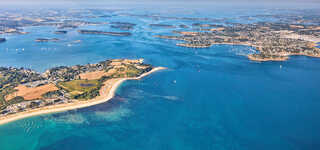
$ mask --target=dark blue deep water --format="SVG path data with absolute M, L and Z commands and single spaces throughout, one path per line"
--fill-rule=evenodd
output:
M 181 22 L 174 20 L 155 20 L 148 18 L 138 18 L 123 16 L 116 16 L 112 18 L 104 18 L 99 21 L 125 21 L 138 24 L 133 31 L 133 37 L 117 37 L 86 35 L 79 35 L 74 29 L 65 35 L 56 35 L 52 33 L 54 27 L 31 27 L 24 29 L 32 33 L 25 35 L 7 35 L 8 42 L 0 44 L 0 65 L 32 68 L 40 72 L 54 66 L 93 63 L 107 59 L 124 58 L 144 58 L 146 62 L 158 66 L 168 67 L 169 69 L 152 74 L 139 81 L 126 81 L 117 91 L 116 96 L 109 102 L 86 108 L 71 111 L 28 118 L 0 126 L 0 150 L 7 150 L 148 150 L 279 150 L 316 150 L 320 148 L 320 59 L 301 56 L 291 57 L 289 61 L 258 63 L 247 60 L 246 54 L 255 52 L 250 47 L 242 46 L 219 45 L 204 49 L 189 49 L 175 46 L 175 41 L 157 39 L 152 36 L 158 33 L 170 33 L 170 29 L 152 29 L 147 25 L 151 23 L 166 23 L 179 25 Z M 37 43 L 33 40 L 40 37 L 56 37 L 63 40 L 56 43 Z M 206 16 L 219 17 L 236 16 L 238 12 L 231 12 L 227 14 L 215 12 Z M 102 26 L 80 27 L 86 29 L 90 28 L 108 30 L 113 30 L 107 25 Z M 194 10 L 183 14 L 198 16 L 201 13 Z M 167 15 L 176 15 L 172 12 L 161 12 Z M 80 44 L 71 42 L 76 40 L 81 40 Z M 192 21 L 185 21 L 184 24 L 192 24 Z M 255 13 L 249 11 L 245 13 Z

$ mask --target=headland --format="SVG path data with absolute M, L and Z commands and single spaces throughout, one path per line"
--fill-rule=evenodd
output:
M 37 74 L 30 70 L 25 70 L 10 68 L 11 72 L 2 68 L 0 72 L 0 76 L 10 76 L 15 69 L 18 77 L 14 81 L 19 80 L 20 75 L 28 78 L 21 79 L 24 81 L 29 79 L 36 80 L 29 82 L 13 83 L 13 81 L 5 84 L 5 86 L 1 85 L 1 98 L 0 125 L 24 118 L 45 114 L 65 111 L 75 109 L 87 107 L 106 102 L 113 97 L 117 89 L 124 81 L 131 80 L 138 80 L 157 71 L 167 69 L 163 67 L 152 67 L 151 65 L 143 64 L 143 59 L 136 60 L 116 59 L 101 62 L 97 64 L 89 64 L 85 66 L 59 67 L 51 69 L 42 74 L 38 74 L 42 77 L 36 78 Z

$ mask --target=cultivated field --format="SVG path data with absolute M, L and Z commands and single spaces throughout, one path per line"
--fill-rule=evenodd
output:
M 43 94 L 48 93 L 46 92 L 55 91 L 59 89 L 53 84 L 47 84 L 42 86 L 30 88 L 26 86 L 22 85 L 19 85 L 19 86 L 15 88 L 16 92 L 13 93 L 6 96 L 6 100 L 10 100 L 15 97 L 20 96 L 24 98 L 24 100 L 28 100 L 41 99 Z
M 97 71 L 93 72 L 83 73 L 79 75 L 82 80 L 94 80 L 99 79 L 104 76 L 109 76 L 110 74 L 110 73 L 103 71 Z

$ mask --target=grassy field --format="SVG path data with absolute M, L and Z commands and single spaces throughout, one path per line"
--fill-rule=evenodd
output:
M 142 72 L 142 70 L 136 68 L 136 67 L 129 65 L 124 67 L 118 68 L 117 67 L 117 72 L 113 74 L 112 73 L 112 77 L 116 78 L 129 77 L 135 77 L 139 76 Z
M 0 94 L 0 110 L 4 109 L 6 105 L 6 102 L 4 96 Z
M 139 75 L 140 73 L 141 75 L 142 70 L 140 70 L 134 67 L 130 66 L 129 66 L 126 71 L 126 75 L 129 77 L 135 77 Z
M 99 84 L 98 80 L 71 80 L 73 81 L 64 82 L 60 82 L 59 85 L 60 86 L 66 90 L 70 92 L 76 92 L 81 93 L 91 91 L 91 90 L 96 88 L 98 87 L 100 83 Z
M 99 90 L 102 84 L 99 80 L 71 80 L 73 81 L 64 82 L 60 82 L 58 85 L 62 88 L 69 92 L 71 94 L 72 98 L 79 99 L 89 99 L 94 97 L 97 96 Z

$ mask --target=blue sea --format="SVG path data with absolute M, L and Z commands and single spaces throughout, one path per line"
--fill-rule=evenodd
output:
M 284 62 L 267 62 L 261 63 L 248 60 L 245 55 L 256 52 L 253 48 L 246 46 L 216 45 L 206 49 L 193 49 L 174 46 L 177 41 L 159 39 L 152 36 L 158 34 L 171 34 L 172 29 L 152 28 L 147 24 L 158 23 L 178 25 L 183 24 L 190 25 L 197 21 L 186 21 L 167 19 L 157 19 L 119 15 L 123 13 L 142 14 L 159 14 L 165 16 L 226 18 L 230 21 L 241 22 L 250 22 L 237 17 L 242 15 L 263 14 L 271 13 L 268 9 L 248 9 L 212 10 L 207 7 L 207 11 L 200 9 L 173 9 L 168 10 L 127 9 L 110 12 L 111 18 L 96 18 L 87 20 L 108 22 L 117 21 L 128 22 L 137 24 L 130 37 L 118 37 L 94 35 L 80 35 L 75 30 L 71 30 L 65 35 L 57 35 L 52 32 L 57 29 L 53 27 L 27 27 L 23 30 L 31 33 L 24 35 L 0 35 L 7 37 L 7 42 L 0 44 L 0 66 L 10 66 L 31 68 L 40 72 L 55 66 L 94 63 L 108 59 L 125 58 L 135 59 L 144 58 L 145 62 L 158 66 L 168 67 L 169 69 L 157 72 L 138 81 L 127 81 L 118 88 L 115 97 L 110 101 L 91 107 L 64 112 L 33 117 L 13 122 L 0 126 L 0 150 L 7 150 L 166 150 L 320 150 L 320 59 L 302 56 L 295 56 Z M 109 31 L 118 31 L 106 25 L 84 26 L 80 29 L 95 29 Z M 61 38 L 59 42 L 39 43 L 33 42 L 37 38 L 46 38 Z M 81 39 L 80 43 L 74 42 Z

